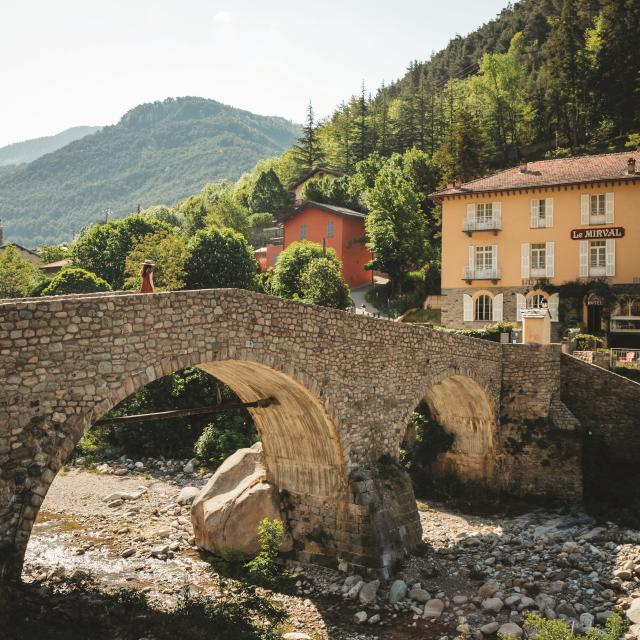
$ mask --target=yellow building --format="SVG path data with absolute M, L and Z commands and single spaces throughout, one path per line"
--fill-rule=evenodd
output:
M 640 338 L 640 151 L 532 162 L 463 184 L 451 185 L 434 196 L 442 203 L 442 319 L 444 326 L 473 329 L 499 320 L 521 322 L 523 308 L 548 307 L 551 316 L 553 338 L 559 339 L 562 319 L 567 324 L 577 323 L 593 334 L 609 329 L 612 333 Z M 562 286 L 575 281 L 583 283 L 581 307 L 563 313 Z M 602 282 L 612 286 L 604 288 L 618 297 L 602 296 Z

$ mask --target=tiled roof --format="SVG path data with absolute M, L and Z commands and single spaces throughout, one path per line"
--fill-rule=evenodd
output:
M 71 264 L 71 259 L 62 259 L 57 261 L 43 265 L 40 268 L 44 270 L 51 269 L 55 269 L 67 267 Z
M 298 207 L 293 213 L 288 216 L 289 218 L 306 209 L 311 208 L 316 208 L 331 213 L 347 216 L 361 218 L 366 218 L 366 214 L 346 208 L 312 201 L 306 201 Z
M 581 156 L 532 162 L 502 171 L 491 176 L 481 178 L 456 186 L 451 185 L 433 196 L 438 197 L 483 192 L 487 192 L 595 182 L 611 180 L 629 180 L 640 179 L 640 151 L 625 152 L 586 156 Z M 631 157 L 636 163 L 636 170 L 632 175 L 628 171 L 628 161 Z

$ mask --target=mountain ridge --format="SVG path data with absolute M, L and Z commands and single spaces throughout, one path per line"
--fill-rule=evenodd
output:
M 99 131 L 103 127 L 97 126 L 74 126 L 53 135 L 33 138 L 9 144 L 0 148 L 0 167 L 4 167 L 29 163 L 70 143 L 81 138 Z
M 139 204 L 143 208 L 157 204 L 172 204 L 199 191 L 206 182 L 237 179 L 262 159 L 279 154 L 294 142 L 299 132 L 299 126 L 283 118 L 257 115 L 208 99 L 192 97 L 180 97 L 139 105 L 126 112 L 116 124 L 104 127 L 97 133 L 75 141 L 8 174 L 0 173 L 0 217 L 4 222 L 5 238 L 27 246 L 67 241 L 83 227 L 102 218 L 106 208 L 117 217 L 134 211 Z

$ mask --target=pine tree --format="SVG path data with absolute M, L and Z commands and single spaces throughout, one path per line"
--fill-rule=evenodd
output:
M 293 157 L 301 172 L 310 171 L 324 162 L 325 155 L 318 139 L 317 130 L 312 104 L 310 101 L 307 111 L 306 123 L 303 127 L 302 134 L 293 148 Z

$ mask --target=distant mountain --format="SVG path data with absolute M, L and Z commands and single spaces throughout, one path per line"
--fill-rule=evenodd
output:
M 105 208 L 118 216 L 156 204 L 171 204 L 198 191 L 208 182 L 224 179 L 235 180 L 261 159 L 277 155 L 290 146 L 299 134 L 299 127 L 283 118 L 261 116 L 202 98 L 186 97 L 141 105 L 126 113 L 116 125 L 105 127 L 96 133 L 71 143 L 8 174 L 0 171 L 0 218 L 4 223 L 5 238 L 29 247 L 68 240 L 84 226 L 102 218 Z
M 15 165 L 31 162 L 44 155 L 53 152 L 69 143 L 99 131 L 101 127 L 81 126 L 67 129 L 55 135 L 37 138 L 11 144 L 0 148 L 0 167 L 8 165 Z

